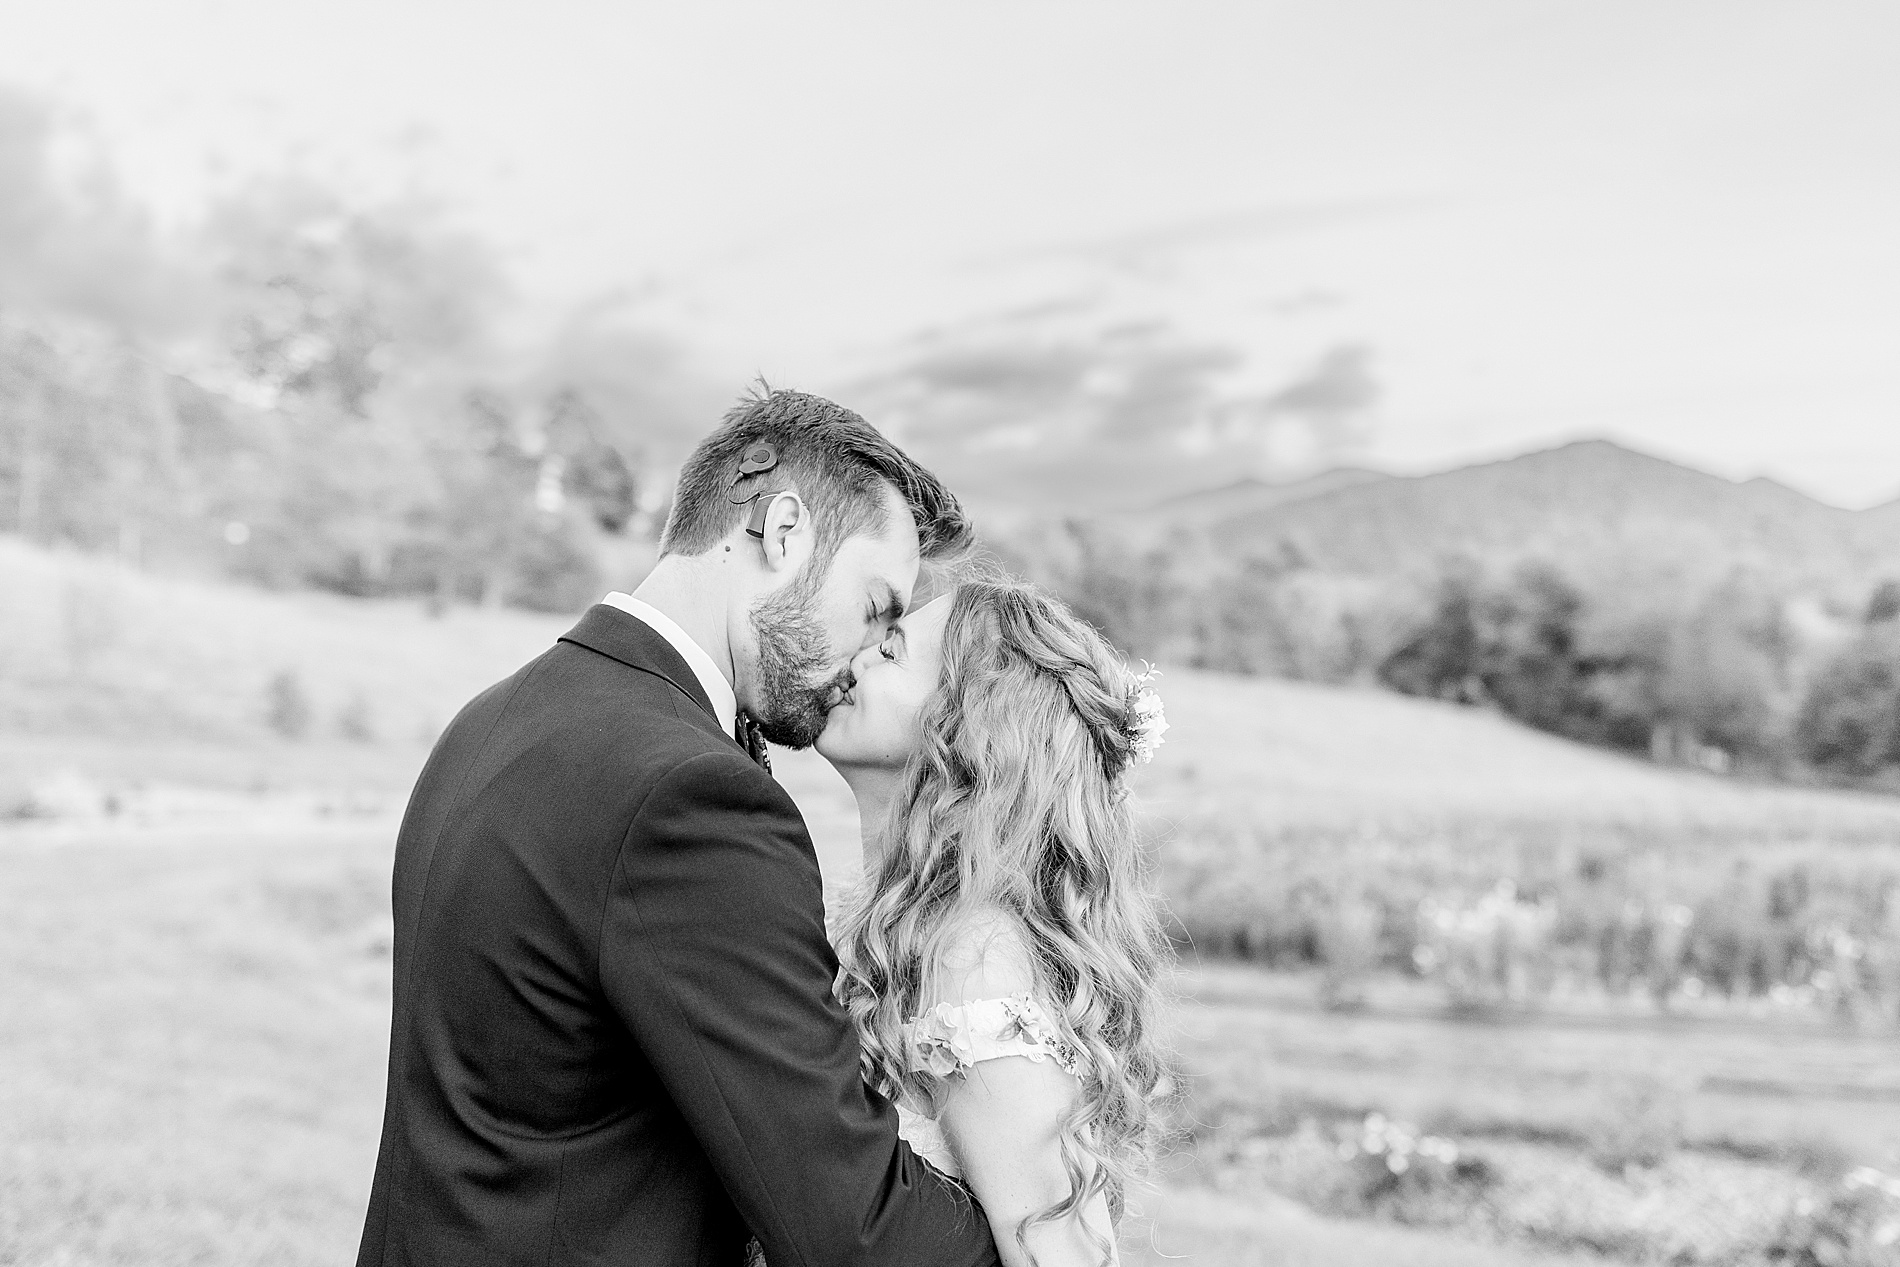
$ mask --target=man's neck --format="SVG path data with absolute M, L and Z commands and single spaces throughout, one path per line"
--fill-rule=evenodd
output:
M 736 683 L 728 632 L 729 596 L 724 582 L 726 578 L 715 571 L 722 565 L 711 560 L 721 557 L 716 553 L 705 556 L 690 557 L 674 555 L 661 558 L 632 596 L 666 614 L 712 659 L 729 685 Z

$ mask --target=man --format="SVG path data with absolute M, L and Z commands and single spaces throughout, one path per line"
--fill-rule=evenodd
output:
M 818 397 L 780 391 L 743 400 L 683 468 L 655 570 L 633 596 L 612 594 L 546 653 L 471 703 L 442 736 L 419 779 L 399 835 L 394 877 L 394 1006 L 385 1125 L 358 1267 L 513 1264 L 738 1264 L 755 1234 L 773 1267 L 997 1263 L 983 1217 L 897 1138 L 894 1110 L 860 1082 L 857 1038 L 830 993 L 837 964 L 825 939 L 819 867 L 798 810 L 762 767 L 763 740 L 808 747 L 846 688 L 853 654 L 882 637 L 907 604 L 921 560 L 964 548 L 971 532 L 954 496 L 856 415 Z

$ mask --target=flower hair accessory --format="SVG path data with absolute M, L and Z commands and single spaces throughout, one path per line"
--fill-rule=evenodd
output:
M 1134 675 L 1131 686 L 1127 730 L 1132 746 L 1131 763 L 1146 763 L 1152 760 L 1156 749 L 1163 743 L 1163 736 L 1169 728 L 1161 699 L 1150 683 L 1160 675 L 1160 671 L 1144 661 L 1144 672 Z

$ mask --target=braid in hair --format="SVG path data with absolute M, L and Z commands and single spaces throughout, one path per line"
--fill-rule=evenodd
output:
M 1112 780 L 1125 771 L 1135 751 L 1130 717 L 1133 676 L 1096 632 L 1075 618 L 1059 600 L 1026 586 L 1012 585 L 998 588 L 996 608 L 1002 645 L 1060 686 L 1077 718 L 1089 732 L 1100 754 L 1106 776 Z M 1042 637 L 1014 636 L 1026 634 L 1034 627 Z M 1050 637 L 1050 630 L 1059 630 L 1068 637 Z

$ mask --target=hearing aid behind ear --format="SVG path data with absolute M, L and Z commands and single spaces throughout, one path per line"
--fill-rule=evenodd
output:
M 748 446 L 742 456 L 728 500 L 735 505 L 751 504 L 751 511 L 746 530 L 748 534 L 763 541 L 765 521 L 770 502 L 781 490 L 769 492 L 762 489 L 744 498 L 734 498 L 730 494 L 737 489 L 738 483 L 751 476 L 766 474 L 777 467 L 779 459 L 776 447 L 768 442 L 761 441 Z

